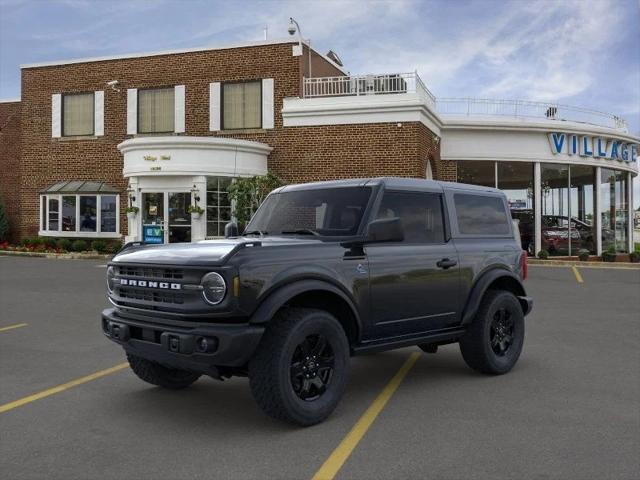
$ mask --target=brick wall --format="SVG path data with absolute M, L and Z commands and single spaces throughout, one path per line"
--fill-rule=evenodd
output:
M 39 218 L 38 192 L 56 182 L 64 180 L 89 180 L 104 181 L 121 189 L 121 212 L 126 205 L 126 180 L 122 177 L 123 159 L 116 145 L 132 136 L 126 134 L 126 89 L 186 85 L 186 135 L 199 136 L 215 135 L 263 142 L 274 148 L 268 159 L 268 168 L 288 182 L 388 175 L 425 178 L 427 157 L 433 158 L 434 170 L 447 170 L 440 166 L 439 149 L 432 133 L 420 123 L 405 123 L 399 128 L 396 123 L 283 128 L 281 112 L 284 97 L 299 97 L 304 66 L 303 57 L 293 57 L 291 44 L 277 44 L 146 57 L 22 69 L 22 177 L 20 183 L 20 199 L 23 209 L 19 221 L 19 237 L 37 234 Z M 209 132 L 209 82 L 274 78 L 275 128 L 267 130 Z M 51 94 L 70 92 L 105 90 L 105 136 L 91 139 L 51 139 Z M 314 74 L 338 74 L 339 70 L 328 63 L 321 69 L 318 58 L 314 58 Z M 119 93 L 105 85 L 109 80 L 118 80 Z M 120 222 L 122 234 L 126 233 L 126 219 L 123 212 Z
M 21 132 L 20 111 L 21 106 L 20 102 L 1 102 L 0 107 L 0 195 L 4 203 L 10 226 L 10 238 L 14 239 L 19 232 L 18 217 L 20 202 L 19 188 L 20 180 L 20 136 Z

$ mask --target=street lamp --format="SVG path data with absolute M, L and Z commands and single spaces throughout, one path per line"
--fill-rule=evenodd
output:
M 292 36 L 298 33 L 299 41 L 299 46 L 301 55 L 303 51 L 302 44 L 304 40 L 302 36 L 300 27 L 297 21 L 290 16 L 290 22 L 288 28 L 288 33 Z M 308 47 L 308 73 L 309 79 L 312 75 L 311 70 L 311 49 L 310 44 L 311 42 L 309 38 L 306 42 Z

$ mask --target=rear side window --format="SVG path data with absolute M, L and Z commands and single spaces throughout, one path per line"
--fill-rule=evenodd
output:
M 413 193 L 390 191 L 385 191 L 376 219 L 399 217 L 404 231 L 404 243 L 444 243 L 445 239 L 443 221 L 443 213 L 441 195 L 429 193 Z
M 467 235 L 506 235 L 510 234 L 510 230 L 509 226 L 510 218 L 507 214 L 504 202 L 502 198 L 493 196 L 466 194 L 455 194 L 454 199 L 459 233 Z

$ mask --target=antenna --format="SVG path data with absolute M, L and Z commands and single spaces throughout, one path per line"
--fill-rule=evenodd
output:
M 264 34 L 264 39 L 265 41 L 268 40 L 268 25 L 265 25 L 263 30 Z

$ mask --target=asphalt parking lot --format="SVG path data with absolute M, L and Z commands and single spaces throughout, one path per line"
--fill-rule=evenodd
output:
M 203 378 L 186 391 L 166 391 L 141 382 L 126 368 L 120 368 L 125 359 L 122 350 L 101 336 L 98 312 L 106 305 L 103 268 L 97 261 L 0 257 L 0 470 L 2 478 L 79 479 L 311 479 L 416 348 L 354 358 L 347 395 L 327 422 L 306 430 L 284 425 L 264 416 L 253 401 L 245 378 L 221 382 Z M 528 319 L 524 353 L 512 373 L 498 377 L 486 377 L 467 369 L 456 345 L 444 347 L 435 355 L 422 354 L 336 475 L 337 479 L 515 479 L 640 479 L 640 270 L 579 268 L 579 277 L 568 267 L 531 267 L 526 287 L 537 303 Z M 38 398 L 44 390 L 52 394 Z M 70 388 L 48 390 L 61 385 Z M 83 383 L 68 385 L 79 378 Z

